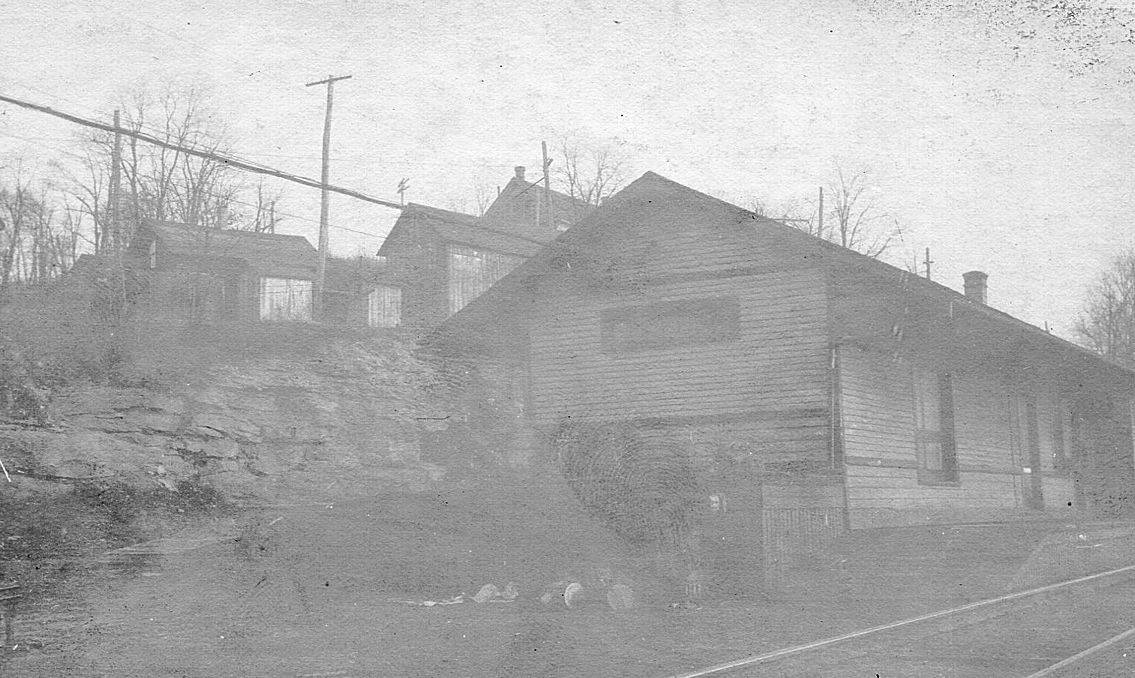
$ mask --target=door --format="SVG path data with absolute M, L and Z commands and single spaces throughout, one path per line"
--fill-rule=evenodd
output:
M 1011 423 L 1015 450 L 1019 456 L 1023 477 L 1022 490 L 1024 498 L 1024 504 L 1028 509 L 1041 510 L 1044 506 L 1039 427 L 1036 400 L 1034 396 L 1014 396 L 1011 411 Z

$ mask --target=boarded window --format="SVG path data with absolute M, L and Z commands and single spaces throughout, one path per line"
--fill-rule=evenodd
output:
M 368 294 L 368 326 L 373 327 L 380 327 L 391 328 L 396 327 L 400 324 L 401 310 L 401 288 L 388 286 L 378 286 Z
M 927 484 L 956 482 L 958 480 L 954 426 L 952 387 L 950 375 L 915 368 L 913 374 L 915 417 L 915 440 L 919 482 Z
M 736 298 L 704 298 L 615 308 L 602 311 L 601 328 L 603 351 L 610 353 L 626 353 L 675 347 L 736 341 L 740 334 L 740 304 Z
M 312 317 L 312 281 L 281 278 L 260 278 L 260 319 L 266 321 L 310 321 Z
M 456 313 L 523 262 L 524 258 L 486 250 L 480 250 L 465 246 L 450 243 L 447 247 L 447 265 L 449 314 Z

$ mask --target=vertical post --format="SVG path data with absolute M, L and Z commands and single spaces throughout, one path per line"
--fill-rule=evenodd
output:
M 309 83 L 305 86 L 327 84 L 327 92 L 322 151 L 320 227 L 318 242 L 318 261 L 313 301 L 313 319 L 317 321 L 322 319 L 324 304 L 324 292 L 326 272 L 326 263 L 329 244 L 328 224 L 329 204 L 329 156 L 334 82 L 351 78 L 351 74 L 346 76 L 330 76 L 324 80 Z
M 930 249 L 928 246 L 925 250 L 925 256 L 924 260 L 925 270 L 925 276 L 928 280 L 931 279 L 931 265 L 933 262 L 930 257 Z
M 822 185 L 819 189 L 818 225 L 817 236 L 823 238 L 824 236 L 823 232 L 824 210 L 824 191 Z
M 113 123 L 115 130 L 112 151 L 110 181 L 108 192 L 108 220 L 103 234 L 104 248 L 109 244 L 114 249 L 120 248 L 123 239 L 121 231 L 119 208 L 119 203 L 121 167 L 121 150 L 120 111 L 115 109 L 113 119 Z
M 1130 397 L 1126 397 L 1121 400 L 1125 401 L 1127 412 L 1127 422 L 1129 426 L 1129 433 L 1127 437 L 1132 446 L 1131 451 L 1128 455 L 1128 462 L 1132 464 L 1131 468 L 1135 471 L 1135 400 Z M 1135 501 L 1129 494 L 1124 497 L 1127 509 L 1135 508 Z M 1131 478 L 1125 474 L 1126 477 Z
M 555 231 L 556 228 L 552 209 L 549 172 L 551 161 L 548 156 L 547 145 L 545 141 L 542 141 L 542 149 L 543 163 L 542 161 L 544 187 L 543 187 L 545 210 L 547 217 L 550 230 Z
M 397 192 L 399 193 L 400 201 L 400 206 L 404 206 L 404 195 L 409 187 L 408 182 L 408 178 L 404 178 L 399 181 Z

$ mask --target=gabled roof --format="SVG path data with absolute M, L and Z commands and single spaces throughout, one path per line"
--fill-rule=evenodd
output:
M 318 263 L 318 254 L 315 248 L 302 236 L 223 229 L 207 229 L 179 223 L 148 221 L 140 228 L 140 233 L 150 232 L 156 240 L 170 252 L 184 256 L 238 260 L 261 272 L 276 272 L 315 269 Z
M 664 209 L 668 212 L 702 216 L 717 213 L 719 222 L 745 229 L 768 242 L 778 242 L 798 246 L 803 256 L 851 272 L 869 273 L 893 283 L 896 293 L 921 295 L 953 303 L 969 310 L 1008 331 L 1016 332 L 1042 349 L 1079 362 L 1085 361 L 1123 372 L 1130 378 L 1135 377 L 1135 371 L 1107 361 L 1096 353 L 989 306 L 979 303 L 944 285 L 909 273 L 887 263 L 843 247 L 679 184 L 652 172 L 647 172 L 587 216 L 541 251 L 498 282 L 439 327 L 432 340 L 443 341 L 473 336 L 486 336 L 486 332 L 502 329 L 500 319 L 525 313 L 523 308 L 511 308 L 525 291 L 533 289 L 535 279 L 567 268 L 573 270 L 586 269 L 594 254 L 603 250 L 603 240 L 621 220 L 632 220 L 643 211 Z
M 538 240 L 487 226 L 475 216 L 413 203 L 406 206 L 378 252 L 379 257 L 389 255 L 388 244 L 396 241 L 400 237 L 432 231 L 440 240 L 467 245 L 475 248 L 528 257 L 533 255 L 553 238 Z
M 576 223 L 594 209 L 591 205 L 554 190 L 547 192 L 551 204 L 554 226 L 548 224 L 545 200 L 545 191 L 541 182 L 527 182 L 523 176 L 523 168 L 518 167 L 516 176 L 512 178 L 489 207 L 482 218 L 483 225 L 498 230 L 549 243 L 562 231 Z

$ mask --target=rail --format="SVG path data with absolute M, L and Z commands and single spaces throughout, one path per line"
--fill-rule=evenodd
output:
M 676 678 L 702 678 L 765 664 L 889 631 L 949 617 L 1014 601 L 1127 574 L 1135 574 L 1135 564 L 1036 588 L 1004 595 L 864 629 L 833 637 L 747 657 L 671 677 Z M 1084 652 L 1095 652 L 1120 641 L 1128 636 L 1120 635 Z M 1046 671 L 1059 669 L 1050 666 Z M 1041 672 L 1035 676 L 1050 675 Z

